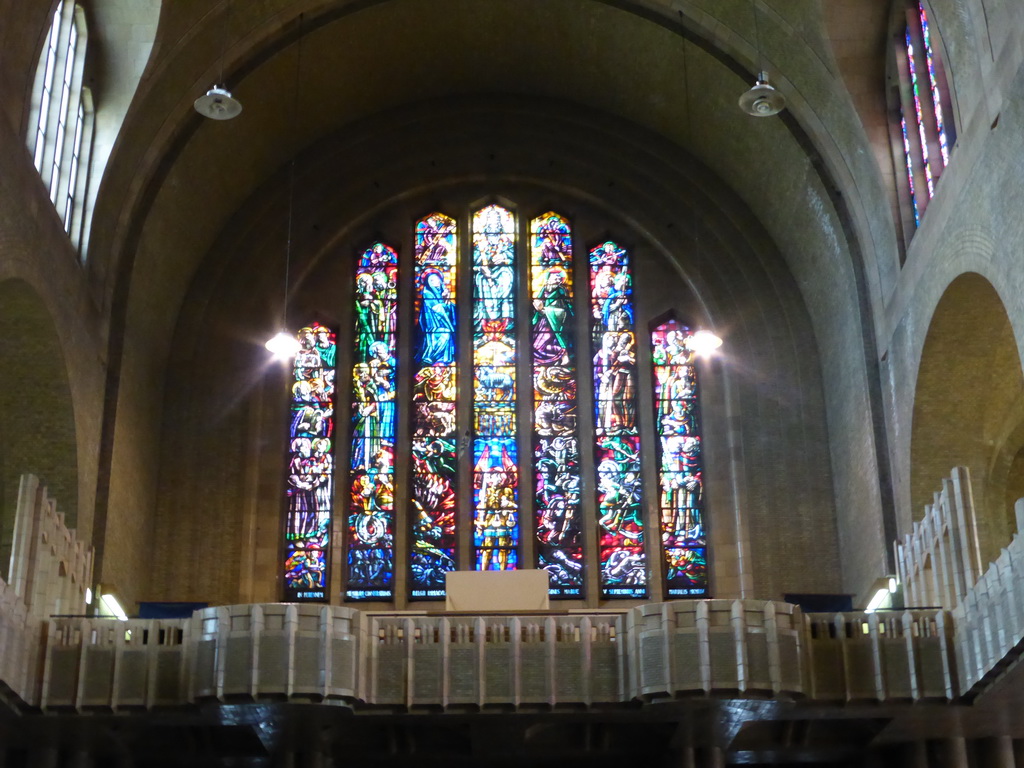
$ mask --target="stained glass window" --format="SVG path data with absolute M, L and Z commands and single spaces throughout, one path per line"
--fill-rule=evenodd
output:
M 630 260 L 627 251 L 609 240 L 590 251 L 590 287 L 596 450 L 595 456 L 598 512 L 600 585 L 602 597 L 642 597 L 646 595 L 647 578 L 643 534 L 641 459 L 637 411 L 636 343 Z
M 456 569 L 457 459 L 457 321 L 456 294 L 458 247 L 456 221 L 444 214 L 434 213 L 418 222 L 415 235 L 415 329 L 412 449 L 412 511 L 411 594 L 412 598 L 438 598 L 444 596 L 445 574 Z
M 476 570 L 509 570 L 517 567 L 519 537 L 517 421 L 516 414 L 516 315 L 515 308 L 516 266 L 515 262 L 516 228 L 513 213 L 499 206 L 490 204 L 473 216 L 473 486 L 474 562 Z
M 355 276 L 352 388 L 351 449 L 350 453 L 347 598 L 351 600 L 389 599 L 393 596 L 394 578 L 396 375 L 397 289 L 398 259 L 395 250 L 382 243 L 376 243 L 362 254 Z
M 531 225 L 530 258 L 531 337 L 533 365 L 533 406 L 534 410 L 533 461 L 535 480 L 534 508 L 536 520 L 537 566 L 550 573 L 550 594 L 554 597 L 580 597 L 583 589 L 583 539 L 580 503 L 580 460 L 576 405 L 578 376 L 576 358 L 572 239 L 567 221 L 557 213 L 549 212 L 533 220 Z
M 939 85 L 935 54 L 932 45 L 927 14 L 923 6 L 919 1 L 918 6 L 918 15 L 921 28 L 933 108 L 933 116 L 940 146 L 940 154 L 944 166 L 948 165 L 949 157 L 948 140 L 943 117 L 942 104 L 942 93 Z
M 707 591 L 706 541 L 703 509 L 703 479 L 702 440 L 697 399 L 697 374 L 689 329 L 673 320 L 660 324 L 653 332 L 651 342 L 654 375 L 656 424 L 659 435 L 659 516 L 666 571 L 667 598 L 703 596 Z
M 953 126 L 948 119 L 949 94 L 928 13 L 920 0 L 908 0 L 896 58 L 899 71 L 899 103 L 895 104 L 900 120 L 898 137 L 894 139 L 894 153 L 898 154 L 905 168 L 909 201 L 908 218 L 912 215 L 914 226 L 919 225 L 930 199 L 934 196 L 938 180 L 950 160 L 950 146 L 955 137 Z
M 920 142 L 922 166 L 925 176 L 929 198 L 934 195 L 934 183 L 928 147 L 928 140 L 926 130 L 926 121 L 923 111 L 920 91 L 915 62 L 916 53 L 911 34 L 910 26 L 905 33 L 907 52 L 907 56 L 914 109 Z
M 914 181 L 914 166 L 908 131 L 906 117 L 901 115 L 901 131 L 903 147 L 904 160 L 908 178 L 909 192 L 913 209 L 913 213 L 915 225 L 920 225 L 920 213 Z
M 500 205 L 487 205 L 465 224 L 438 210 L 416 222 L 407 273 L 396 250 L 380 241 L 360 253 L 353 268 L 350 328 L 340 352 L 351 403 L 350 425 L 335 438 L 335 336 L 316 322 L 300 330 L 291 391 L 286 532 L 285 599 L 328 600 L 332 504 L 335 493 L 346 508 L 344 567 L 335 579 L 348 601 L 444 600 L 446 575 L 458 568 L 493 571 L 530 567 L 547 571 L 552 599 L 586 599 L 585 584 L 596 584 L 599 599 L 647 598 L 653 572 L 656 594 L 671 598 L 706 597 L 708 588 L 701 428 L 690 330 L 670 319 L 638 338 L 631 255 L 613 240 L 578 253 L 568 218 L 552 210 L 531 219 L 521 242 L 517 215 Z M 653 391 L 639 392 L 638 348 L 644 361 L 650 351 Z M 661 554 L 645 548 L 645 513 L 660 534 Z M 347 444 L 336 481 L 331 441 Z M 642 454 L 658 467 L 647 466 L 648 492 L 643 489 Z M 654 430 L 640 438 L 652 405 Z M 521 514 L 532 533 L 521 540 Z M 470 246 L 469 264 L 459 253 Z
M 314 322 L 298 331 L 300 349 L 294 360 L 291 390 L 291 414 L 289 434 L 289 457 L 287 477 L 287 502 L 284 569 L 285 599 L 291 601 L 321 601 L 327 599 L 329 534 L 332 516 L 334 471 L 332 444 L 334 428 L 335 372 L 336 345 L 334 332 Z

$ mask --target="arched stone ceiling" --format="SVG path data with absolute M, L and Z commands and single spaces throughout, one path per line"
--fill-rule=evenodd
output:
M 746 201 L 776 240 L 800 283 L 809 287 L 826 260 L 865 261 L 864 275 L 848 270 L 841 291 L 878 295 L 896 259 L 876 165 L 862 156 L 866 138 L 835 71 L 819 8 L 791 0 L 682 3 L 676 12 L 659 2 L 568 0 L 370 0 L 359 2 L 278 1 L 256 4 L 237 3 L 200 8 L 194 4 L 164 3 L 155 52 L 104 182 L 92 245 L 93 269 L 107 301 L 123 302 L 130 292 L 144 291 L 151 275 L 172 314 L 187 281 L 225 221 L 247 195 L 304 146 L 348 124 L 400 105 L 467 94 L 534 95 L 581 105 L 624 118 L 664 136 L 698 156 Z M 781 119 L 759 120 L 744 116 L 735 105 L 759 59 L 752 40 L 764 50 L 760 57 L 790 99 L 790 109 Z M 190 102 L 220 76 L 222 56 L 228 81 L 247 108 L 241 118 L 225 125 L 200 120 L 190 109 Z M 293 110 L 298 49 L 303 57 L 301 97 Z M 120 278 L 120 299 L 114 299 L 114 287 Z M 146 246 L 146 231 L 159 243 Z M 831 201 L 845 199 L 838 213 Z

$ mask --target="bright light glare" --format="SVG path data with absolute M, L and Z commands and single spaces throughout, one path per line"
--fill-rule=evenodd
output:
M 864 612 L 867 613 L 873 613 L 890 594 L 888 588 L 883 588 L 878 590 L 869 602 Z
M 276 359 L 287 359 L 293 357 L 298 353 L 300 346 L 298 341 L 295 336 L 284 331 L 281 331 L 265 343 L 266 348 L 273 354 Z
M 100 599 L 103 605 L 110 613 L 120 620 L 125 621 L 128 619 L 126 614 L 113 594 L 103 594 Z
M 93 598 L 93 594 L 91 588 L 87 587 L 85 593 L 85 605 L 91 605 Z
M 705 357 L 710 355 L 722 345 L 722 339 L 709 330 L 699 330 L 688 338 L 688 347 L 696 354 Z

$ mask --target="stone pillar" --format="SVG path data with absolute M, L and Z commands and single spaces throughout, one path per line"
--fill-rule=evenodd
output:
M 966 740 L 962 737 L 953 737 L 941 741 L 942 768 L 969 768 L 969 763 L 967 755 Z
M 725 754 L 723 750 L 716 746 L 709 746 L 703 750 L 704 753 L 703 768 L 725 768 Z
M 923 740 L 912 742 L 909 749 L 909 763 L 908 768 L 929 768 L 928 747 L 927 741 Z
M 988 740 L 986 752 L 986 759 L 984 765 L 988 768 L 1015 768 L 1014 743 L 1013 739 L 1008 736 L 999 736 Z
M 1013 764 L 1018 768 L 1024 768 L 1024 739 L 1012 739 L 1012 747 L 1014 762 Z

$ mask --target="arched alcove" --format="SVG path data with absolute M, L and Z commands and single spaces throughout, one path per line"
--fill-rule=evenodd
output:
M 1024 380 L 1013 330 L 1003 304 L 992 285 L 978 273 L 967 273 L 952 281 L 934 312 L 927 334 L 919 368 L 915 393 L 911 451 L 911 497 L 913 517 L 919 519 L 953 466 L 962 465 L 970 469 L 983 563 L 994 558 L 1010 539 L 1014 528 L 1012 506 L 1007 504 L 1008 478 L 1012 469 L 1020 464 L 1015 458 L 1024 441 L 1019 426 L 1024 418 L 1021 402 Z
M 57 331 L 43 301 L 28 284 L 19 280 L 0 282 L 0 527 L 0 573 L 7 577 L 20 475 L 26 473 L 36 474 L 50 490 L 50 495 L 60 501 L 70 527 L 76 525 L 78 486 L 76 432 L 67 372 Z
M 702 381 L 702 417 L 707 426 L 708 530 L 713 592 L 717 597 L 842 589 L 835 510 L 816 346 L 805 308 L 780 256 L 739 203 L 711 174 L 671 147 L 648 140 L 640 152 L 628 127 L 608 137 L 612 119 L 587 120 L 587 132 L 567 116 L 539 118 L 544 106 L 518 101 L 515 108 L 468 101 L 438 105 L 436 121 L 429 110 L 363 125 L 301 155 L 296 162 L 290 328 L 316 320 L 338 329 L 340 340 L 351 336 L 346 296 L 352 291 L 352 258 L 378 239 L 408 255 L 414 221 L 435 209 L 461 216 L 497 195 L 530 217 L 552 209 L 570 218 L 581 250 L 614 238 L 636 253 L 637 328 L 673 309 L 692 322 L 713 323 L 728 340 L 723 358 Z M 190 599 L 220 602 L 277 597 L 286 457 L 286 371 L 269 365 L 262 342 L 282 317 L 288 168 L 239 209 L 195 277 L 178 319 L 166 388 L 152 570 L 153 599 Z M 453 135 L 446 128 L 453 115 L 482 128 L 478 136 Z M 347 375 L 339 372 L 338 392 L 348 389 Z M 700 227 L 699 252 L 694 250 L 693 226 Z M 201 571 L 188 566 L 194 557 L 208 564 Z M 659 482 L 649 461 L 650 486 Z M 336 509 L 346 502 L 336 493 Z

